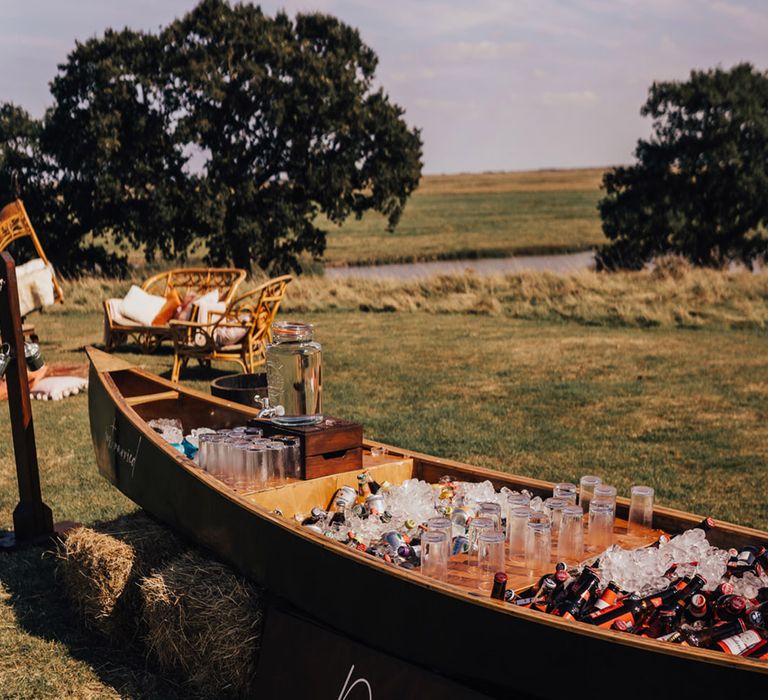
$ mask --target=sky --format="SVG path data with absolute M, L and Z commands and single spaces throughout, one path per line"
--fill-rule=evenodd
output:
M 320 10 L 359 28 L 363 39 L 380 57 L 376 80 L 405 111 L 406 122 L 423 130 L 425 174 L 599 166 L 631 162 L 635 142 L 650 133 L 650 124 L 638 114 L 653 80 L 684 80 L 692 69 L 703 69 L 746 61 L 768 70 L 768 0 L 285 0 L 260 3 L 266 13 Z M 0 28 L 0 101 L 12 101 L 39 117 L 50 103 L 48 84 L 76 42 L 102 33 L 106 27 L 155 30 L 194 7 L 195 0 L 0 0 L 3 18 Z

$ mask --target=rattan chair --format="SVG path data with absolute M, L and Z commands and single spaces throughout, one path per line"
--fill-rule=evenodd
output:
M 171 380 L 178 381 L 182 369 L 186 367 L 190 359 L 195 359 L 207 367 L 213 361 L 237 362 L 245 373 L 253 373 L 257 367 L 265 363 L 265 346 L 271 339 L 271 327 L 284 295 L 286 287 L 293 280 L 289 274 L 269 280 L 232 301 L 224 312 L 211 311 L 208 318 L 190 322 L 171 320 L 170 325 L 174 347 L 174 360 Z
M 29 237 L 39 258 L 44 262 L 46 266 L 51 266 L 32 224 L 21 199 L 16 199 L 0 210 L 0 251 L 5 250 L 13 241 L 25 237 Z M 63 293 L 54 273 L 52 280 L 54 291 L 54 300 L 58 303 L 63 303 Z
M 247 274 L 245 270 L 234 268 L 180 268 L 161 273 L 147 279 L 141 286 L 146 292 L 164 297 L 172 287 L 183 298 L 187 291 L 202 295 L 215 289 L 219 290 L 219 300 L 227 305 L 233 299 L 239 286 Z M 119 316 L 117 304 L 119 300 L 112 299 L 104 301 L 104 343 L 108 352 L 132 338 L 144 352 L 154 351 L 166 340 L 170 340 L 171 334 L 169 326 L 144 326 Z

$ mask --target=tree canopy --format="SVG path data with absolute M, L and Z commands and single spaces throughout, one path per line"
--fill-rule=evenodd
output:
M 116 268 L 120 261 L 104 252 L 104 244 L 125 248 L 143 246 L 147 258 L 183 256 L 193 245 L 204 245 L 211 263 L 278 270 L 297 269 L 300 254 L 322 255 L 327 237 L 318 220 L 337 224 L 373 209 L 386 216 L 394 228 L 421 172 L 421 132 L 406 126 L 402 110 L 374 85 L 377 58 L 355 30 L 333 17 L 320 14 L 268 17 L 254 5 L 203 0 L 191 12 L 156 33 L 108 30 L 104 35 L 78 44 L 52 82 L 53 105 L 39 122 L 11 104 L 0 107 L 0 187 L 7 188 L 12 170 L 20 172 L 35 220 L 51 220 L 56 239 L 67 242 L 75 258 L 50 252 L 55 261 L 73 270 L 79 260 Z
M 768 76 L 745 62 L 727 70 L 692 71 L 688 82 L 654 82 L 640 114 L 653 118 L 652 138 L 637 141 L 635 165 L 614 168 L 606 173 L 603 182 L 607 194 L 599 204 L 604 233 L 612 242 L 598 252 L 598 261 L 602 266 L 638 268 L 659 254 L 679 254 L 698 265 L 720 267 L 735 259 L 750 265 L 768 254 L 766 227 L 768 223 Z

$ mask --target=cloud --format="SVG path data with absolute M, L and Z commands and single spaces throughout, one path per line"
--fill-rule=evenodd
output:
M 477 60 L 490 61 L 502 59 L 521 55 L 525 50 L 527 45 L 523 42 L 482 40 L 473 42 L 464 41 L 448 43 L 437 47 L 437 51 L 446 59 L 462 61 L 473 61 Z
M 582 91 L 545 92 L 540 95 L 539 100 L 540 104 L 548 106 L 559 105 L 569 105 L 573 106 L 582 105 L 586 105 L 594 103 L 598 100 L 597 94 L 590 90 L 584 90 Z

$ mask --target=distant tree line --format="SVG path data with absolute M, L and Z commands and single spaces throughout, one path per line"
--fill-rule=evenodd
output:
M 655 257 L 665 254 L 680 254 L 699 266 L 721 267 L 736 259 L 750 266 L 756 261 L 765 260 L 768 249 L 768 76 L 745 62 L 727 70 L 693 71 L 688 82 L 654 82 L 641 114 L 653 118 L 653 133 L 649 140 L 638 140 L 635 165 L 613 168 L 603 178 L 606 194 L 599 205 L 604 234 L 612 241 L 598 252 L 598 264 L 604 268 L 639 268 Z
M 224 0 L 202 0 L 191 12 L 156 33 L 107 30 L 103 36 L 77 44 L 51 83 L 53 104 L 39 121 L 14 104 L 0 104 L 0 193 L 5 201 L 13 197 L 16 175 L 33 222 L 43 232 L 50 255 L 63 271 L 99 270 L 107 274 L 125 273 L 127 249 L 142 247 L 147 259 L 183 257 L 194 246 L 205 245 L 210 263 L 279 270 L 297 269 L 300 254 L 322 255 L 327 237 L 318 221 L 334 225 L 373 209 L 387 217 L 391 229 L 397 224 L 409 195 L 417 187 L 422 167 L 420 131 L 406 125 L 402 110 L 373 84 L 377 58 L 355 30 L 329 15 L 311 14 L 265 16 L 259 8 L 249 4 L 231 5 Z

